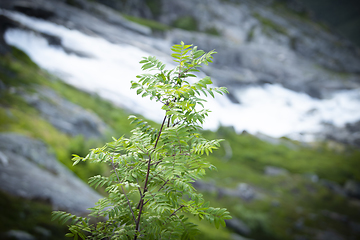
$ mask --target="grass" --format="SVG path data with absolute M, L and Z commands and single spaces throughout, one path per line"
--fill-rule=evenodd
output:
M 100 116 L 108 116 L 104 120 L 110 126 L 115 137 L 123 135 L 129 135 L 131 129 L 127 118 L 128 112 L 117 108 L 112 104 L 88 93 L 80 91 L 56 79 L 37 67 L 23 52 L 13 47 L 13 54 L 0 58 L 0 78 L 7 88 L 1 92 L 0 99 L 0 132 L 15 132 L 44 141 L 54 153 L 58 159 L 77 174 L 82 180 L 87 181 L 88 177 L 108 171 L 106 167 L 85 163 L 80 167 L 73 167 L 71 157 L 73 153 L 77 154 L 81 156 L 86 155 L 89 149 L 101 145 L 105 143 L 105 139 L 91 139 L 87 140 L 79 136 L 73 137 L 59 131 L 43 118 L 36 109 L 30 106 L 21 98 L 17 92 L 27 92 L 31 93 L 36 92 L 37 87 L 42 86 L 50 88 L 54 90 L 61 96 L 72 102 L 81 106 L 86 109 L 95 113 Z M 110 134 L 104 138 L 110 139 Z
M 230 144 L 233 154 L 232 158 L 226 161 L 222 159 L 225 154 L 223 148 L 217 152 L 208 159 L 217 166 L 221 170 L 212 177 L 222 179 L 231 177 L 235 179 L 240 178 L 240 174 L 236 174 L 241 172 L 241 179 L 245 179 L 256 182 L 262 180 L 257 176 L 263 172 L 265 167 L 268 165 L 287 169 L 291 174 L 305 174 L 309 173 L 316 174 L 321 178 L 334 181 L 340 184 L 344 184 L 347 179 L 352 179 L 360 181 L 360 177 L 358 173 L 357 168 L 360 162 L 360 152 L 350 148 L 343 152 L 339 152 L 328 148 L 326 144 L 321 144 L 315 147 L 303 147 L 299 145 L 298 149 L 294 150 L 282 145 L 274 145 L 260 140 L 253 136 L 244 134 L 238 135 L 229 129 L 222 127 L 216 133 L 208 132 L 204 134 L 210 138 L 224 138 Z M 234 167 L 238 165 L 242 166 L 240 170 Z
M 272 145 L 247 134 L 238 135 L 230 129 L 222 127 L 216 132 L 205 131 L 204 135 L 208 138 L 224 138 L 230 144 L 233 154 L 230 159 L 224 160 L 225 152 L 223 148 L 208 157 L 209 161 L 217 167 L 218 171 L 208 172 L 207 181 L 216 182 L 216 186 L 235 189 L 239 183 L 248 183 L 264 196 L 259 200 L 246 201 L 239 198 L 221 196 L 214 193 L 205 193 L 205 199 L 210 200 L 214 207 L 226 206 L 234 217 L 241 219 L 252 228 L 251 239 L 292 239 L 296 235 L 306 234 L 305 228 L 321 230 L 325 230 L 330 227 L 342 235 L 350 238 L 349 228 L 338 222 L 323 215 L 324 211 L 334 212 L 348 217 L 349 221 L 360 222 L 360 217 L 357 213 L 357 209 L 350 205 L 348 199 L 334 193 L 321 184 L 313 182 L 305 175 L 309 173 L 316 174 L 322 179 L 328 179 L 343 185 L 347 179 L 359 180 L 358 167 L 360 163 L 360 151 L 347 147 L 342 153 L 328 148 L 326 144 L 319 144 L 315 147 L 304 147 L 300 145 L 294 150 L 282 145 Z M 263 169 L 269 165 L 287 169 L 289 174 L 281 176 L 266 176 Z M 303 219 L 303 229 L 295 224 Z M 309 239 L 314 239 L 314 235 L 309 234 Z M 315 215 L 315 220 L 310 216 Z

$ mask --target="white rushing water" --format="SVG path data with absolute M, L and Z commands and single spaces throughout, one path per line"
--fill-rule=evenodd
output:
M 131 45 L 113 44 L 101 38 L 88 36 L 78 31 L 68 29 L 62 26 L 41 20 L 28 17 L 17 13 L 4 11 L 3 13 L 32 29 L 61 38 L 64 47 L 83 53 L 91 57 L 80 57 L 75 54 L 68 54 L 60 47 L 49 45 L 46 39 L 32 32 L 18 29 L 11 29 L 6 32 L 5 39 L 8 43 L 23 50 L 41 67 L 57 75 L 68 83 L 85 90 L 97 93 L 103 97 L 143 115 L 148 118 L 160 122 L 163 116 L 158 104 L 147 99 L 137 96 L 134 90 L 130 90 L 130 82 L 141 72 L 139 62 L 142 57 L 152 55 Z M 348 122 L 353 122 L 360 119 L 360 90 L 342 91 L 335 94 L 329 99 L 322 100 L 314 99 L 305 94 L 295 92 L 284 88 L 280 85 L 265 85 L 263 86 L 251 87 L 235 90 L 235 95 L 242 104 L 234 104 L 227 97 L 218 96 L 214 99 L 209 99 L 206 107 L 212 110 L 203 128 L 216 129 L 219 125 L 232 126 L 239 132 L 245 130 L 253 134 L 259 132 L 274 137 L 286 136 L 299 140 L 313 140 L 305 137 L 299 133 L 314 133 L 320 131 L 322 127 L 321 123 L 325 122 L 332 123 L 337 126 L 342 126 Z M 169 69 L 173 63 L 167 63 Z

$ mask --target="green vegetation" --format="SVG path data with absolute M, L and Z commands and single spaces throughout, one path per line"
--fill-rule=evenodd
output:
M 251 42 L 254 38 L 255 30 L 255 26 L 252 26 L 254 27 L 250 27 L 252 28 L 248 31 L 246 40 L 247 42 Z
M 124 14 L 122 14 L 123 17 L 130 21 L 140 24 L 144 26 L 150 27 L 153 31 L 166 31 L 170 29 L 171 28 L 167 25 L 166 25 L 154 20 L 141 18 Z
M 16 93 L 23 92 L 27 92 L 34 93 L 39 86 L 51 88 L 64 98 L 89 110 L 94 112 L 99 116 L 107 116 L 104 120 L 112 129 L 114 134 L 130 134 L 129 122 L 126 117 L 129 114 L 125 111 L 117 108 L 112 104 L 103 100 L 96 96 L 78 90 L 66 84 L 40 69 L 31 61 L 27 55 L 20 50 L 13 48 L 12 54 L 7 56 L 0 57 L 0 78 L 6 87 L 1 93 L 0 102 L 0 131 L 5 132 L 17 132 L 43 141 L 48 144 L 59 160 L 76 173 L 82 179 L 86 181 L 90 176 L 108 171 L 106 168 L 84 163 L 84 168 L 73 168 L 70 156 L 74 153 L 81 155 L 87 153 L 88 149 L 105 142 L 105 139 L 93 139 L 85 140 L 82 136 L 72 137 L 61 132 L 41 117 L 37 110 L 29 105 Z
M 324 23 L 320 21 L 314 21 L 314 19 L 311 19 L 311 17 L 309 13 L 310 12 L 305 10 L 301 11 L 295 11 L 291 9 L 282 1 L 274 1 L 271 6 L 274 10 L 276 10 L 279 14 L 283 15 L 288 18 L 296 19 L 304 23 L 320 28 L 325 31 L 330 32 L 330 28 Z
M 221 35 L 219 31 L 216 27 L 210 27 L 212 28 L 207 28 L 205 31 L 205 33 L 216 36 L 220 36 Z
M 254 239 L 289 239 L 298 234 L 308 235 L 309 239 L 315 238 L 310 233 L 306 233 L 305 228 L 320 230 L 325 230 L 330 226 L 337 232 L 350 238 L 349 230 L 342 223 L 323 215 L 327 211 L 334 212 L 342 216 L 347 216 L 350 221 L 360 222 L 360 217 L 357 213 L 360 208 L 350 204 L 350 200 L 331 191 L 319 182 L 313 182 L 308 175 L 315 174 L 321 179 L 327 179 L 343 185 L 346 180 L 351 179 L 359 181 L 358 167 L 360 163 L 360 152 L 350 148 L 346 148 L 342 151 L 338 152 L 324 144 L 312 147 L 305 147 L 293 141 L 295 150 L 282 145 L 274 145 L 260 140 L 253 136 L 246 134 L 237 134 L 230 128 L 221 127 L 217 132 L 206 131 L 203 135 L 209 138 L 224 138 L 231 147 L 233 156 L 229 159 L 223 158 L 226 154 L 223 146 L 207 159 L 219 168 L 217 172 L 210 172 L 207 176 L 207 181 L 214 183 L 219 187 L 236 189 L 239 183 L 245 183 L 255 188 L 260 195 L 260 199 L 248 201 L 228 196 L 222 196 L 220 192 L 208 193 L 204 195 L 216 206 L 226 206 L 235 218 L 241 219 L 253 229 L 250 237 Z M 290 173 L 277 176 L 269 176 L 264 174 L 265 166 L 273 166 L 287 169 Z M 296 222 L 302 222 L 303 228 L 296 228 Z
M 246 183 L 254 188 L 261 194 L 261 198 L 249 201 L 236 197 L 225 196 L 217 192 L 204 192 L 204 198 L 210 201 L 213 207 L 227 207 L 234 218 L 242 219 L 253 231 L 248 237 L 252 239 L 277 239 L 281 240 L 294 239 L 295 234 L 314 239 L 315 230 L 332 229 L 346 238 L 351 240 L 348 225 L 326 215 L 326 211 L 346 216 L 348 222 L 360 223 L 359 208 L 356 202 L 336 194 L 319 182 L 312 182 L 307 175 L 316 174 L 321 179 L 327 179 L 342 185 L 349 179 L 360 181 L 358 170 L 360 163 L 360 151 L 344 146 L 339 150 L 331 149 L 327 143 L 320 143 L 311 147 L 295 142 L 291 142 L 294 147 L 290 149 L 284 145 L 272 145 L 248 134 L 237 134 L 229 128 L 221 127 L 216 132 L 204 131 L 203 136 L 208 139 L 221 138 L 226 140 L 221 148 L 206 159 L 218 168 L 218 172 L 209 172 L 204 180 L 217 186 L 235 190 L 239 183 Z M 72 168 L 70 158 L 72 152 L 84 157 L 90 148 L 103 144 L 105 140 L 89 141 L 79 137 L 72 137 L 60 132 L 41 117 L 37 111 L 26 103 L 17 93 L 21 91 L 35 92 L 38 86 L 50 87 L 60 95 L 101 117 L 112 129 L 111 135 L 118 138 L 124 134 L 130 136 L 130 121 L 126 119 L 129 113 L 94 95 L 83 92 L 62 82 L 40 69 L 20 50 L 13 48 L 13 54 L 0 57 L 0 78 L 6 87 L 0 91 L 0 132 L 17 132 L 40 139 L 49 145 L 58 158 L 85 180 L 90 176 L 109 173 L 109 168 L 100 169 L 102 164 L 89 164 L 81 161 L 81 167 Z M 0 232 L 3 233 L 11 229 L 20 229 L 28 232 L 41 239 L 40 235 L 34 231 L 34 227 L 38 226 L 51 230 L 53 239 L 62 239 L 64 229 L 49 221 L 51 208 L 42 202 L 25 200 L 4 195 L 0 195 Z M 190 214 L 189 219 L 198 225 L 201 232 L 198 239 L 232 239 L 228 230 L 223 228 L 216 229 L 204 221 L 199 221 Z M 264 167 L 269 165 L 283 168 L 289 171 L 288 175 L 274 176 L 264 175 Z M 231 145 L 232 153 L 230 159 L 225 151 L 225 144 Z M 153 126 L 159 129 L 160 125 L 147 121 Z M 37 210 L 42 207 L 48 210 Z
M 316 174 L 321 178 L 330 180 L 343 185 L 347 179 L 352 179 L 360 181 L 360 177 L 357 170 L 360 159 L 360 152 L 358 151 L 349 149 L 345 151 L 338 152 L 327 147 L 326 144 L 314 147 L 304 147 L 299 144 L 294 143 L 295 149 L 291 149 L 284 145 L 275 145 L 262 141 L 255 137 L 247 134 L 238 135 L 228 128 L 222 127 L 215 133 L 206 131 L 205 136 L 208 138 L 225 138 L 231 147 L 233 156 L 225 161 L 221 159 L 225 156 L 224 148 L 220 148 L 213 156 L 209 157 L 214 165 L 219 166 L 219 170 L 216 174 L 210 173 L 211 178 L 222 184 L 228 184 L 220 181 L 232 176 L 237 183 L 243 181 L 266 186 L 267 179 L 266 175 L 259 179 L 259 175 L 263 172 L 265 166 L 269 165 L 286 169 L 293 174 Z M 238 164 L 242 167 L 235 168 Z
M 142 97 L 150 96 L 150 100 L 162 103 L 162 109 L 165 115 L 160 128 L 154 128 L 147 122 L 135 116 L 129 117 L 135 125 L 130 138 L 120 137 L 100 148 L 92 149 L 86 157 L 73 156 L 74 166 L 81 161 L 89 161 L 108 165 L 111 169 L 110 176 L 95 175 L 89 179 L 89 184 L 96 187 L 106 185 L 107 196 L 97 202 L 95 207 L 91 208 L 90 216 L 107 220 L 94 224 L 90 223 L 90 217 L 78 217 L 69 213 L 59 211 L 53 212 L 53 220 L 58 219 L 64 224 L 72 220 L 67 237 L 87 239 L 136 239 L 140 238 L 153 239 L 193 239 L 200 233 L 195 224 L 189 221 L 185 214 L 196 216 L 201 220 L 205 220 L 219 228 L 221 224 L 225 228 L 225 219 L 231 219 L 229 212 L 224 208 L 213 208 L 192 185 L 194 181 L 203 178 L 206 170 L 212 170 L 216 167 L 204 161 L 203 154 L 208 155 L 220 146 L 220 140 L 208 140 L 202 137 L 199 131 L 209 111 L 204 109 L 202 96 L 228 93 L 225 87 L 208 87 L 212 83 L 211 78 L 207 76 L 191 84 L 188 79 L 192 77 L 197 78 L 192 72 L 199 72 L 198 68 L 212 62 L 212 56 L 216 51 L 205 52 L 192 45 L 186 45 L 182 42 L 172 47 L 174 61 L 179 65 L 173 69 L 167 70 L 164 64 L 152 56 L 145 58 L 141 61 L 143 71 L 156 70 L 155 74 L 146 73 L 136 76 L 138 80 L 132 82 L 131 88 L 136 89 L 136 93 Z
M 80 8 L 82 8 L 84 7 L 80 4 L 81 3 L 75 0 L 66 0 L 65 3 L 74 7 L 82 9 Z
M 263 16 L 256 12 L 252 15 L 257 19 L 258 19 L 261 24 L 262 24 L 263 30 L 265 33 L 270 34 L 272 33 L 269 31 L 275 31 L 276 33 L 288 36 L 288 34 L 287 30 L 283 27 L 277 24 L 271 20 L 267 18 L 263 17 Z
M 148 6 L 154 17 L 155 18 L 157 18 L 162 12 L 162 0 L 145 0 L 146 5 Z
M 172 23 L 172 27 L 173 26 L 177 28 L 180 28 L 189 31 L 197 31 L 198 29 L 198 24 L 196 19 L 192 16 L 183 16 L 178 18 Z

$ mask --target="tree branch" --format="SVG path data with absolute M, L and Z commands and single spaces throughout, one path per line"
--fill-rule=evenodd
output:
M 151 163 L 151 154 L 149 154 L 149 157 L 147 171 L 146 177 L 144 185 L 144 190 L 142 195 L 140 199 L 139 206 L 139 212 L 137 220 L 135 221 L 136 225 L 136 232 L 139 232 L 140 223 L 142 212 L 142 211 L 144 204 L 144 200 L 143 198 L 145 194 L 147 191 L 147 186 L 150 173 Z M 159 131 L 159 134 L 156 140 L 153 151 L 155 151 L 157 145 L 160 138 L 161 133 L 165 123 L 167 117 L 165 114 L 161 127 Z M 135 240 L 137 239 L 137 234 L 135 234 L 134 239 Z

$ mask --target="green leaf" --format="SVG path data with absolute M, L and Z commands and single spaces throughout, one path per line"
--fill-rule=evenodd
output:
M 136 93 L 137 93 L 138 96 L 143 90 L 144 89 L 139 88 L 141 89 L 138 89 Z

